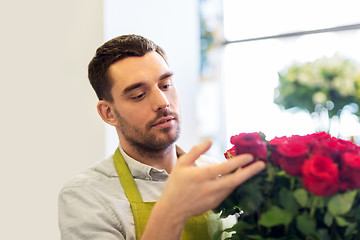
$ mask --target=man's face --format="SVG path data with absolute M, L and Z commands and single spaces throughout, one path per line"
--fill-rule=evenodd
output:
M 129 57 L 112 64 L 109 69 L 109 75 L 113 82 L 113 86 L 111 92 L 114 100 L 113 107 L 118 124 L 117 125 L 119 137 L 122 144 L 128 144 L 149 151 L 156 151 L 165 149 L 175 142 L 179 135 L 180 130 L 179 121 L 179 110 L 177 93 L 172 81 L 172 73 L 164 59 L 157 52 L 150 52 L 141 57 Z

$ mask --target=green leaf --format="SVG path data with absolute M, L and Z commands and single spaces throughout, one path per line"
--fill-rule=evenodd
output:
M 341 194 L 337 194 L 332 197 L 328 203 L 328 208 L 331 214 L 334 216 L 342 215 L 348 212 L 352 208 L 355 197 L 357 193 L 356 191 L 351 191 Z
M 344 232 L 344 236 L 351 236 L 353 234 L 357 233 L 358 225 L 357 223 L 351 223 L 346 229 L 345 234 Z
M 296 223 L 297 229 L 305 235 L 312 235 L 316 233 L 316 223 L 315 219 L 311 218 L 307 212 L 305 212 L 301 215 L 297 216 L 296 221 Z
M 238 236 L 234 234 L 230 237 L 223 240 L 241 240 L 239 236 L 238 238 Z
M 231 233 L 234 232 L 231 237 L 227 238 L 228 239 L 241 239 L 240 236 L 242 232 L 246 232 L 249 230 L 250 230 L 254 229 L 258 227 L 257 224 L 250 224 L 245 221 L 244 222 L 241 218 L 243 217 L 240 217 L 239 221 L 234 225 L 232 227 L 224 229 L 223 232 Z M 235 235 L 239 238 L 234 238 L 236 237 L 233 235 Z
M 327 229 L 320 229 L 317 231 L 319 238 L 319 240 L 327 240 L 331 239 L 331 238 Z
M 330 212 L 327 211 L 324 217 L 324 222 L 326 225 L 326 226 L 330 227 L 332 225 L 334 217 L 333 219 L 333 217 Z
M 308 194 L 306 190 L 302 188 L 295 190 L 294 195 L 295 199 L 296 199 L 300 206 L 305 207 L 307 205 L 308 199 Z
M 259 235 L 249 235 L 247 236 L 249 239 L 258 240 L 264 240 L 264 238 L 263 238 Z
M 230 228 L 230 230 L 239 232 L 240 231 L 252 229 L 256 228 L 258 226 L 255 224 L 250 224 L 245 221 L 243 221 L 240 219 L 234 226 Z
M 246 183 L 239 186 L 234 193 L 234 197 L 239 201 L 237 205 L 241 207 L 240 208 L 244 210 L 244 215 L 250 215 L 257 211 L 264 199 L 262 189 L 263 181 L 262 177 L 259 173 L 258 175 L 248 180 Z
M 282 207 L 292 213 L 295 214 L 298 212 L 298 208 L 299 208 L 295 198 L 294 197 L 292 192 L 284 188 L 282 188 L 279 193 L 279 200 Z
M 343 227 L 348 226 L 350 223 L 343 218 L 344 217 L 336 216 L 335 218 L 338 226 Z
M 288 211 L 280 208 L 276 206 L 272 206 L 268 211 L 263 213 L 261 216 L 259 221 L 258 224 L 267 227 L 273 227 L 279 225 L 289 225 L 293 218 L 293 214 Z
M 355 220 L 358 221 L 360 224 L 360 204 L 358 204 L 355 208 L 353 214 L 354 212 Z
M 217 240 L 221 239 L 221 235 L 223 234 L 223 230 L 219 230 L 215 232 L 213 236 L 213 240 Z

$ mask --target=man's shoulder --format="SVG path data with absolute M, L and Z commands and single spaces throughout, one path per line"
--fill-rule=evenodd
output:
M 113 158 L 114 157 L 110 156 L 106 158 L 97 162 L 96 162 L 87 169 L 82 171 L 69 180 L 64 186 L 63 188 L 79 187 L 83 187 L 87 185 L 91 185 L 94 183 L 99 183 L 99 180 L 104 181 L 105 181 L 114 177 L 118 177 L 113 163 Z
M 133 234 L 128 229 L 131 224 L 131 212 L 130 205 L 122 188 L 113 164 L 113 156 L 97 162 L 68 181 L 59 192 L 58 201 L 59 225 L 62 237 L 68 239 L 109 239 L 109 233 L 115 234 L 110 239 L 125 239 L 124 236 Z

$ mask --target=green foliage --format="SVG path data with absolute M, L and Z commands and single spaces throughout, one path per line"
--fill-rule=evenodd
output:
M 315 235 L 316 233 L 316 222 L 307 212 L 303 212 L 302 214 L 297 216 L 296 219 L 296 226 L 297 228 L 302 234 L 307 235 Z
M 280 169 L 268 163 L 268 165 L 265 171 L 250 179 L 246 183 L 241 185 L 219 206 L 213 211 L 220 212 L 224 218 L 235 213 L 241 213 L 238 222 L 232 227 L 225 231 L 235 233 L 227 240 L 236 240 L 240 239 L 251 240 L 279 240 L 284 239 L 333 240 L 337 239 L 348 240 L 360 239 L 360 194 L 358 190 L 343 192 L 345 193 L 338 193 L 332 196 L 316 196 L 307 191 L 303 188 L 299 177 L 289 176 Z M 217 237 L 221 236 L 221 232 L 217 232 Z
M 293 215 L 288 211 L 284 209 L 280 208 L 276 206 L 271 206 L 269 210 L 263 213 L 260 217 L 258 224 L 265 227 L 274 227 L 279 225 L 283 225 L 287 226 L 293 219 Z
M 331 199 L 328 203 L 328 209 L 330 213 L 334 216 L 342 215 L 347 213 L 352 208 L 357 192 L 358 191 L 350 191 L 340 195 L 336 195 L 333 197 Z
M 295 198 L 300 205 L 302 207 L 306 207 L 306 206 L 308 202 L 308 194 L 306 190 L 302 188 L 295 190 L 294 193 L 293 192 Z

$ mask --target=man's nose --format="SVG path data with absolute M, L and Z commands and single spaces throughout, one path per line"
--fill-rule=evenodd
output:
M 152 101 L 153 109 L 154 111 L 158 111 L 165 108 L 169 107 L 170 104 L 168 99 L 164 92 L 161 89 L 157 88 L 153 91 Z

